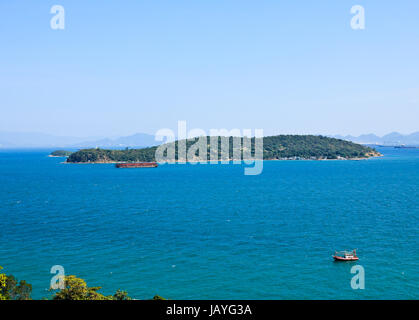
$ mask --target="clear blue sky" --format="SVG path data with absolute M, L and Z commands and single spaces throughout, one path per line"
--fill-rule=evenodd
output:
M 0 131 L 31 131 L 78 136 L 107 136 L 126 135 L 138 132 L 152 133 L 161 128 L 175 128 L 178 120 L 188 120 L 188 128 L 264 128 L 265 134 L 280 133 L 351 134 L 371 133 L 383 134 L 393 131 L 408 133 L 419 130 L 419 1 L 325 0 L 314 1 L 284 0 L 139 0 L 131 1 L 55 0 L 19 1 L 0 1 Z M 356 32 L 350 28 L 351 7 L 357 4 L 364 5 L 366 12 L 366 30 Z M 65 7 L 65 30 L 51 30 L 50 25 L 50 7 L 56 3 Z

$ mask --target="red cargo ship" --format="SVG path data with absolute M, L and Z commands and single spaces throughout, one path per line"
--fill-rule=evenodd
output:
M 116 167 L 119 168 L 153 168 L 158 166 L 159 165 L 155 162 L 142 162 L 140 163 L 120 163 L 116 164 Z

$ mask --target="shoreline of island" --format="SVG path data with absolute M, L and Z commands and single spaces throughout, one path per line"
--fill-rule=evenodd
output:
M 310 159 L 306 158 L 294 159 L 245 159 L 238 160 L 236 159 L 218 160 L 206 160 L 202 161 L 196 160 L 189 161 L 189 160 L 184 161 L 180 160 L 160 162 L 155 163 L 162 164 L 166 164 L 164 163 L 173 164 L 183 164 L 188 163 L 193 164 L 197 164 L 201 163 L 202 164 L 214 163 L 227 162 L 225 163 L 252 161 L 252 162 L 259 161 L 359 161 L 366 160 L 383 157 L 385 155 L 379 154 L 374 156 L 359 158 L 351 158 L 329 159 Z M 71 162 L 65 161 L 61 164 L 110 164 L 133 163 L 140 163 L 143 161 L 107 161 L 85 162 Z
M 103 149 L 97 148 L 83 149 L 72 153 L 67 151 L 61 150 L 53 152 L 51 156 L 68 156 L 65 163 L 94 164 L 105 164 L 158 162 L 156 158 L 157 153 L 162 153 L 159 159 L 161 163 L 201 163 L 242 161 L 246 162 L 258 160 L 262 161 L 312 161 L 345 160 L 359 161 L 382 156 L 378 151 L 370 147 L 343 140 L 321 136 L 305 135 L 281 135 L 253 139 L 245 144 L 244 140 L 237 143 L 237 137 L 202 137 L 172 142 L 159 146 L 137 149 Z M 255 155 L 254 146 L 260 143 L 263 153 Z M 202 145 L 197 144 L 202 142 L 202 138 L 207 139 L 204 153 L 200 157 Z M 185 145 L 185 154 L 178 151 L 182 141 Z M 220 143 L 228 142 L 228 150 L 220 148 Z M 171 148 L 175 150 L 173 154 L 167 154 Z M 214 138 L 218 138 L 213 145 Z M 250 147 L 252 153 L 248 155 Z M 212 161 L 212 157 L 218 159 Z M 168 161 L 165 157 L 172 159 Z

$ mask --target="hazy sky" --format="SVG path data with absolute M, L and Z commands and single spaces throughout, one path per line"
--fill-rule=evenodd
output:
M 349 134 L 373 133 L 383 134 L 393 131 L 408 133 L 419 130 L 419 1 L 312 0 L 170 0 L 100 1 L 86 0 L 22 1 L 0 1 L 0 131 L 32 131 L 77 136 L 104 136 L 127 135 L 137 132 L 154 133 L 161 128 L 176 128 L 178 120 L 187 120 L 189 129 L 198 127 L 207 130 L 211 128 L 263 128 L 266 134 L 280 133 Z M 351 30 L 351 6 L 361 4 L 365 7 L 366 30 Z M 65 8 L 65 30 L 50 29 L 51 8 L 56 3 Z

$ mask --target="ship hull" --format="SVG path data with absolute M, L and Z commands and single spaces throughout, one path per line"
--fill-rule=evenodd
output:
M 150 162 L 146 163 L 145 162 L 141 163 L 120 163 L 116 164 L 116 168 L 154 168 L 158 166 L 159 165 L 155 162 Z
M 357 257 L 348 258 L 337 256 L 333 256 L 334 260 L 337 261 L 356 261 L 360 259 Z

